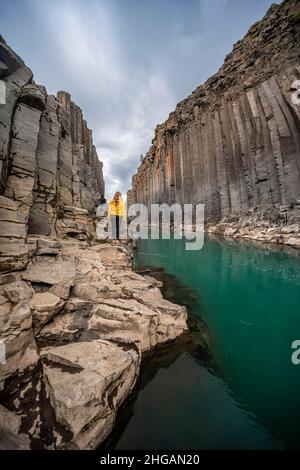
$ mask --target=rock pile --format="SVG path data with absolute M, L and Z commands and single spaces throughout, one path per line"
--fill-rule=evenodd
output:
M 6 364 L 0 365 L 0 398 L 4 406 L 0 410 L 0 428 L 3 435 L 1 442 L 6 442 L 8 447 L 23 448 L 25 442 L 33 448 L 68 448 L 93 449 L 103 441 L 113 428 L 118 408 L 127 397 L 136 383 L 143 354 L 163 343 L 172 341 L 186 330 L 186 309 L 163 299 L 156 280 L 133 273 L 131 266 L 131 250 L 126 246 L 97 245 L 87 246 L 86 242 L 71 240 L 48 241 L 48 250 L 45 240 L 35 237 L 36 249 L 26 269 L 0 275 L 0 300 L 1 340 L 6 344 Z M 16 416 L 19 420 L 18 434 L 14 429 Z M 9 412 L 13 418 L 7 420 Z M 10 438 L 14 434 L 13 444 Z

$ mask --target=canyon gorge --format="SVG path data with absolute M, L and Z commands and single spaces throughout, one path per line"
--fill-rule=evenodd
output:
M 128 194 L 128 203 L 159 204 L 204 204 L 207 231 L 299 246 L 300 196 L 300 106 L 293 101 L 293 95 L 296 91 L 295 83 L 300 77 L 300 25 L 299 21 L 300 5 L 297 0 L 289 0 L 271 6 L 263 19 L 252 26 L 244 38 L 236 43 L 219 71 L 179 104 L 164 123 L 157 126 L 152 144 L 132 181 L 132 187 Z
M 105 198 L 105 184 L 102 163 L 99 159 L 93 137 L 80 108 L 64 90 L 49 96 L 45 87 L 35 83 L 32 72 L 0 35 L 0 82 L 4 84 L 5 101 L 0 104 L 0 423 L 0 449 L 95 449 L 104 442 L 115 426 L 118 410 L 134 389 L 140 374 L 142 359 L 162 345 L 172 342 L 188 332 L 186 307 L 165 299 L 161 292 L 162 283 L 147 274 L 143 275 L 133 271 L 133 242 L 128 239 L 117 245 L 98 239 L 96 233 L 96 208 Z M 127 197 L 127 204 L 205 204 L 205 230 L 214 233 L 300 247 L 300 106 L 294 99 L 300 77 L 300 1 L 290 0 L 270 8 L 263 19 L 252 26 L 244 38 L 235 45 L 218 72 L 179 104 L 164 123 L 157 126 L 151 147 L 134 176 Z

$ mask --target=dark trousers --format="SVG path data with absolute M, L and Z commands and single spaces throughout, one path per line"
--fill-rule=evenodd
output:
M 112 235 L 113 239 L 115 239 L 119 240 L 120 238 L 120 229 L 122 222 L 122 216 L 114 215 L 112 215 L 111 218 L 112 231 Z

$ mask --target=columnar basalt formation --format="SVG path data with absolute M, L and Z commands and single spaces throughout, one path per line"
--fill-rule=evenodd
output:
M 299 224 L 300 218 L 300 106 L 293 102 L 292 96 L 295 91 L 293 83 L 300 78 L 300 1 L 289 0 L 277 5 L 272 5 L 264 18 L 252 26 L 244 39 L 236 43 L 218 73 L 212 77 L 178 105 L 164 124 L 157 126 L 152 145 L 132 181 L 132 188 L 127 195 L 129 204 L 136 202 L 148 204 L 155 203 L 204 203 L 206 220 L 211 223 L 237 221 L 240 216 L 244 216 L 244 223 L 250 225 L 264 224 L 267 231 L 269 225 Z
M 59 92 L 56 97 L 47 95 L 45 88 L 35 84 L 30 71 L 0 37 L 0 76 L 6 88 L 6 103 L 0 104 L 0 369 L 0 449 L 95 449 L 108 435 L 114 426 L 117 410 L 131 392 L 139 374 L 142 355 L 161 344 L 174 340 L 187 330 L 185 308 L 164 300 L 156 280 L 140 276 L 132 271 L 132 249 L 128 246 L 112 246 L 108 243 L 97 244 L 93 217 L 95 205 L 104 197 L 104 186 L 101 163 L 98 159 L 91 132 L 83 118 L 80 108 L 73 103 L 68 93 Z
M 1 63 L 0 78 L 5 88 L 6 103 L 0 105 L 0 219 L 1 223 L 0 234 L 0 271 L 10 270 L 14 266 L 19 267 L 28 261 L 28 251 L 26 245 L 26 237 L 31 234 L 49 236 L 60 234 L 86 239 L 89 233 L 88 216 L 93 214 L 95 207 L 104 195 L 104 184 L 102 172 L 102 164 L 99 160 L 92 138 L 92 133 L 82 115 L 81 109 L 72 102 L 69 94 L 61 91 L 56 97 L 48 95 L 45 88 L 34 83 L 32 73 L 23 62 L 8 46 L 1 37 L 0 44 Z

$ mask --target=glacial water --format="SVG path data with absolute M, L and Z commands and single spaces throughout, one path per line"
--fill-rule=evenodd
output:
M 137 268 L 151 267 L 152 271 L 159 267 L 165 270 L 172 282 L 165 287 L 165 293 L 169 299 L 187 304 L 191 318 L 203 320 L 205 325 L 202 329 L 207 340 L 204 346 L 182 346 L 165 358 L 144 366 L 140 384 L 126 410 L 120 413 L 120 423 L 110 444 L 115 449 L 271 449 L 300 448 L 300 366 L 293 365 L 291 358 L 293 341 L 300 338 L 300 253 L 295 250 L 287 250 L 269 245 L 259 246 L 251 242 L 247 243 L 215 237 L 207 237 L 202 251 L 186 251 L 184 240 L 145 240 L 139 242 L 135 260 Z

